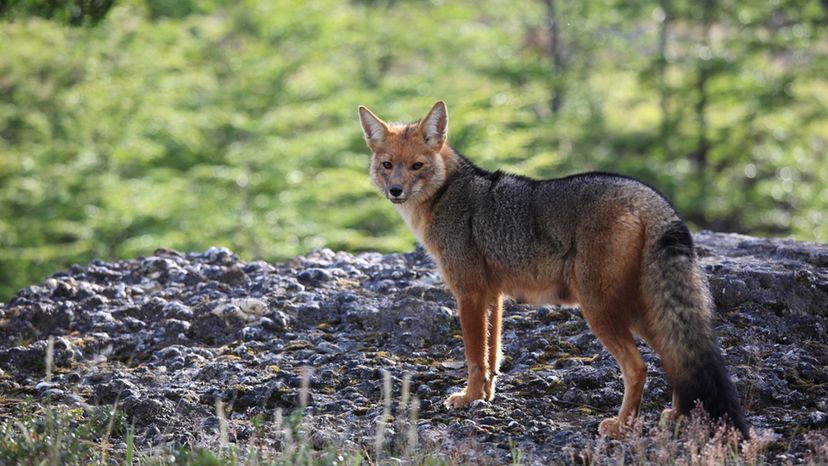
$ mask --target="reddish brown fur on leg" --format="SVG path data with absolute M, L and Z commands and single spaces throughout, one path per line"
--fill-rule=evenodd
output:
M 583 314 L 593 332 L 617 361 L 620 367 L 625 387 L 622 405 L 617 417 L 604 420 L 599 427 L 600 434 L 612 437 L 620 437 L 626 425 L 638 415 L 646 377 L 646 367 L 635 344 L 633 332 L 640 324 L 639 316 L 643 306 L 639 291 L 640 285 L 641 249 L 643 245 L 643 228 L 638 218 L 631 214 L 610 208 L 606 214 L 607 222 L 595 227 L 614 232 L 609 241 L 594 244 L 581 252 L 576 260 L 576 273 Z
M 615 438 L 622 436 L 624 427 L 633 419 L 638 416 L 646 377 L 646 367 L 636 347 L 631 334 L 627 330 L 626 334 L 620 333 L 613 335 L 605 335 L 600 339 L 619 364 L 624 382 L 624 393 L 622 405 L 617 418 L 605 419 L 599 427 L 599 432 L 603 435 Z
M 502 295 L 498 295 L 490 306 L 488 317 L 488 325 L 489 329 L 488 338 L 488 358 L 489 366 L 488 377 L 484 385 L 484 395 L 486 400 L 490 401 L 494 398 L 496 378 L 499 373 L 501 354 L 502 313 Z
M 471 401 L 484 398 L 484 383 L 489 372 L 488 347 L 488 321 L 487 316 L 489 303 L 486 298 L 486 294 L 481 292 L 476 294 L 468 294 L 458 297 L 460 322 L 462 327 L 466 360 L 468 371 L 468 381 L 465 390 L 451 395 L 446 401 L 446 405 L 451 408 L 457 408 L 467 406 Z

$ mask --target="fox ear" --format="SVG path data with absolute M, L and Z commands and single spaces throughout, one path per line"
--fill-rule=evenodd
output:
M 363 106 L 359 106 L 358 112 L 366 143 L 372 150 L 379 146 L 386 139 L 388 132 L 388 125 L 374 114 L 370 110 Z
M 419 128 L 426 140 L 426 143 L 434 148 L 439 149 L 445 141 L 447 136 L 447 128 L 448 118 L 446 105 L 442 100 L 435 103 L 427 115 L 423 118 L 419 124 Z

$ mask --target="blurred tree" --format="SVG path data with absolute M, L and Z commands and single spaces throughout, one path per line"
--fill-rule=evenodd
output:
M 828 241 L 828 165 L 824 158 L 828 136 L 828 37 L 825 5 L 818 0 L 747 3 L 734 0 L 560 1 L 546 0 L 419 1 L 410 0 L 186 2 L 136 0 L 117 3 L 13 1 L 0 2 L 0 60 L 0 300 L 72 262 L 144 255 L 161 246 L 193 251 L 221 243 L 248 258 L 284 259 L 316 247 L 384 251 L 409 249 L 415 242 L 395 213 L 374 191 L 366 176 L 368 157 L 355 116 L 356 105 L 365 104 L 389 119 L 414 120 L 437 99 L 447 99 L 452 117 L 450 141 L 487 169 L 503 168 L 534 176 L 557 177 L 587 170 L 610 170 L 638 177 L 662 189 L 697 227 Z
M 94 25 L 103 20 L 114 5 L 116 0 L 71 0 L 67 1 L 51 0 L 0 0 L 0 17 L 8 19 L 16 15 L 27 16 L 36 16 L 48 19 L 54 19 L 73 26 Z
M 549 36 L 549 52 L 553 66 L 551 74 L 552 85 L 550 106 L 552 113 L 557 115 L 562 105 L 564 89 L 563 88 L 565 68 L 565 62 L 564 62 L 556 6 L 556 0 L 544 0 L 546 7 L 546 11 Z

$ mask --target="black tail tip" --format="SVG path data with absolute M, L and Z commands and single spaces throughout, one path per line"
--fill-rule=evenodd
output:
M 701 402 L 701 400 L 696 400 L 695 407 L 687 412 L 681 411 L 682 416 L 687 416 L 703 425 L 717 429 L 721 427 L 725 427 L 738 432 L 743 440 L 749 440 L 751 437 L 749 424 L 747 423 L 741 410 L 733 413 L 728 413 L 718 416 L 713 415 Z
M 722 357 L 718 350 L 714 349 L 704 356 L 691 363 L 684 381 L 676 381 L 676 392 L 679 402 L 679 412 L 684 415 L 690 415 L 698 401 L 713 420 L 723 421 L 731 425 L 739 431 L 745 439 L 750 438 L 749 427 L 746 421 L 736 389 L 730 379 Z

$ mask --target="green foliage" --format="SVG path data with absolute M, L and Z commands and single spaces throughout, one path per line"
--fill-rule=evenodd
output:
M 0 2 L 0 18 L 14 18 L 15 14 L 21 14 L 29 16 L 37 16 L 50 19 L 54 19 L 73 26 L 94 25 L 104 19 L 109 11 L 114 6 L 115 0 L 75 0 L 67 1 L 45 0 L 5 0 Z
M 385 251 L 410 249 L 415 241 L 390 206 L 373 191 L 367 176 L 368 157 L 356 118 L 355 106 L 365 104 L 392 121 L 418 119 L 438 97 L 449 102 L 451 143 L 487 169 L 504 168 L 532 176 L 553 177 L 594 169 L 622 172 L 657 185 L 697 227 L 828 241 L 828 163 L 824 160 L 828 131 L 828 69 L 826 11 L 818 0 L 751 3 L 723 0 L 698 3 L 681 0 L 630 4 L 614 0 L 555 2 L 562 62 L 556 69 L 550 59 L 547 10 L 541 0 L 430 1 L 202 2 L 154 0 L 124 1 L 98 15 L 72 20 L 73 5 L 102 6 L 107 2 L 1 2 L 0 53 L 0 300 L 72 262 L 146 255 L 161 246 L 190 251 L 223 244 L 247 258 L 281 260 L 317 247 Z M 553 91 L 562 98 L 559 111 L 549 107 Z M 661 29 L 666 30 L 666 49 L 657 47 Z

